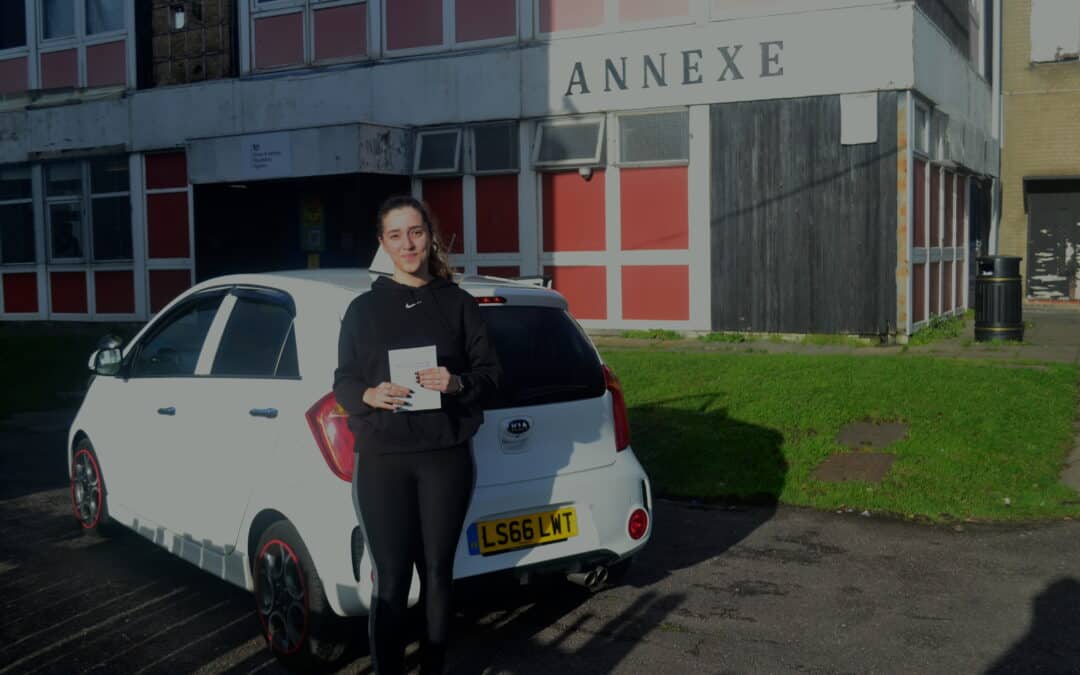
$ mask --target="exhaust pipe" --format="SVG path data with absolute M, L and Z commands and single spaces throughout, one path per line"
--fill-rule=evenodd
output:
M 590 591 L 595 592 L 601 589 L 608 579 L 608 572 L 605 566 L 599 566 L 586 572 L 576 572 L 567 574 L 567 579 L 571 582 L 584 587 Z

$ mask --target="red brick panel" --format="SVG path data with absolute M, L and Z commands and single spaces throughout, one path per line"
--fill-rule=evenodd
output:
M 573 251 L 605 251 L 605 186 L 604 171 L 596 170 L 588 182 L 575 171 L 543 174 L 542 184 L 543 232 L 544 252 Z
M 37 274 L 32 273 L 19 273 L 3 274 L 2 280 L 4 307 L 5 313 L 35 313 L 39 312 L 38 303 Z
M 146 156 L 147 189 L 187 188 L 188 184 L 186 161 L 186 156 L 183 151 L 151 154 Z
M 115 314 L 131 314 L 135 312 L 134 288 L 134 276 L 132 271 L 95 271 L 94 276 L 96 313 Z
M 925 182 L 927 166 L 924 160 L 915 160 L 914 205 L 915 212 L 914 225 L 914 247 L 926 247 L 927 236 L 925 231 L 926 221 L 926 186 Z
M 619 0 L 619 21 L 624 22 L 636 22 L 653 21 L 666 18 L 690 16 L 689 0 Z
M 516 266 L 480 266 L 477 270 L 478 274 L 483 275 L 507 278 L 514 278 L 520 276 L 520 268 Z
M 367 3 L 356 4 L 323 9 L 314 11 L 314 51 L 316 60 L 358 57 L 366 54 L 367 24 Z
M 539 13 L 540 31 L 546 33 L 569 30 L 593 28 L 602 25 L 604 21 L 604 8 L 605 0 L 539 0 Z
M 946 172 L 945 177 L 945 209 L 944 232 L 944 247 L 950 247 L 954 246 L 954 223 L 953 219 L 954 213 L 954 196 L 953 192 L 955 185 L 955 175 L 951 172 Z
M 423 180 L 423 200 L 428 205 L 445 245 L 449 246 L 451 253 L 464 253 L 464 226 L 462 181 L 461 177 L 446 178 L 427 179 Z
M 940 247 L 941 226 L 940 203 L 940 168 L 931 166 L 930 169 L 931 173 L 930 188 L 930 234 L 929 247 Z
M 954 299 L 954 280 L 955 276 L 954 267 L 954 262 L 950 261 L 944 263 L 943 282 L 943 312 L 951 312 L 955 306 Z
M 256 19 L 254 26 L 255 64 L 257 69 L 262 69 L 303 63 L 304 55 L 303 12 L 297 12 L 288 14 Z
M 443 41 L 442 0 L 394 0 L 385 4 L 386 22 L 387 49 L 394 50 L 441 45 Z
M 66 313 L 83 314 L 88 313 L 86 273 L 80 272 L 50 272 L 51 309 L 55 313 Z
M 179 193 L 153 194 L 147 196 L 147 224 L 148 258 L 185 258 L 190 257 L 189 234 L 188 197 L 186 192 Z
M 17 57 L 8 59 L 0 60 L 0 95 L 16 93 L 24 91 L 29 88 L 28 77 L 28 61 L 26 57 Z
M 86 48 L 87 87 L 93 87 L 115 85 L 122 85 L 126 83 L 126 44 L 124 40 L 90 46 Z
M 621 196 L 621 237 L 623 250 L 647 250 L 674 249 L 685 250 L 688 246 L 688 169 L 684 166 L 650 168 L 628 168 L 620 170 Z
M 517 35 L 517 20 L 514 0 L 455 0 L 455 33 L 457 42 L 477 41 Z
M 191 286 L 191 273 L 187 270 L 151 270 L 148 275 L 149 279 L 149 288 L 150 308 L 152 313 L 156 313 L 166 306 L 169 302 L 186 290 Z
M 479 253 L 519 252 L 518 214 L 518 176 L 513 174 L 476 177 L 477 249 Z
M 941 287 L 940 270 L 941 264 L 936 262 L 930 264 L 929 304 L 931 317 L 939 315 L 941 312 L 940 293 Z
M 568 266 L 564 267 L 545 267 L 545 274 L 553 279 L 553 288 L 567 298 L 570 312 L 578 319 L 602 320 L 607 319 L 606 268 L 601 266 Z
M 622 266 L 622 294 L 623 318 L 630 320 L 659 320 L 682 321 L 690 319 L 689 267 L 684 265 L 670 266 Z
M 74 87 L 78 86 L 78 73 L 77 52 L 76 48 L 42 54 L 40 58 L 42 89 L 55 88 Z
M 914 264 L 912 272 L 913 287 L 912 292 L 912 315 L 913 323 L 918 323 L 926 319 L 925 303 L 926 299 L 926 285 L 924 276 L 925 270 L 925 264 Z

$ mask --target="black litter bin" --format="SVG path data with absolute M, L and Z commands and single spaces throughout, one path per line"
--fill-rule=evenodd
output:
M 1019 269 L 1021 258 L 1013 256 L 990 256 L 978 258 L 975 282 L 975 341 L 1008 340 L 1022 341 L 1023 337 L 1022 304 L 1022 283 Z

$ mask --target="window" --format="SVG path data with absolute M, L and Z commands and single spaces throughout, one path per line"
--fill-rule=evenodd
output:
M 0 50 L 26 46 L 25 19 L 25 4 L 22 0 L 0 2 Z
M 99 33 L 123 30 L 124 26 L 124 0 L 85 0 L 86 16 L 86 33 L 90 35 Z
M 33 211 L 30 167 L 0 167 L 0 264 L 35 263 L 35 255 Z
M 929 150 L 929 110 L 922 104 L 916 102 L 915 111 L 914 136 L 914 148 L 916 152 L 926 155 Z
M 255 70 L 293 67 L 314 63 L 361 59 L 367 56 L 368 2 L 354 0 L 257 0 L 252 3 L 251 34 L 252 63 Z
M 46 40 L 70 37 L 75 37 L 75 0 L 41 0 L 42 37 Z
M 581 166 L 600 165 L 603 155 L 604 117 L 582 119 L 562 120 L 543 122 L 538 125 L 533 162 L 538 167 L 553 166 Z
M 471 129 L 473 168 L 475 174 L 484 174 L 514 172 L 519 170 L 518 135 L 518 127 L 516 122 L 503 122 L 501 123 L 474 125 Z
M 620 151 L 622 163 L 689 162 L 689 112 L 684 110 L 671 112 L 621 115 L 619 119 L 620 131 Z
M 196 297 L 175 308 L 159 322 L 160 328 L 156 328 L 137 348 L 132 366 L 132 377 L 177 377 L 194 375 L 204 341 L 224 296 L 224 292 L 214 292 Z
M 255 291 L 241 291 L 239 297 L 230 315 L 211 369 L 211 375 L 237 377 L 298 377 L 295 339 L 293 332 L 293 315 L 289 307 L 268 294 Z
M 84 162 L 68 162 L 49 165 L 45 168 L 46 184 L 46 211 L 48 223 L 51 261 L 77 262 L 90 257 L 97 262 L 132 259 L 131 215 L 127 156 L 94 159 Z
M 460 172 L 461 138 L 461 129 L 454 128 L 442 130 L 422 131 L 417 133 L 416 152 L 414 167 L 414 174 L 451 174 Z

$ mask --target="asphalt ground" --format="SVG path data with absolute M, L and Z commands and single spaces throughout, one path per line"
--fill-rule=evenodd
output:
M 452 673 L 1080 673 L 1080 522 L 1001 526 L 926 526 L 857 513 L 825 513 L 785 508 L 716 509 L 661 501 L 655 511 L 655 536 L 622 586 L 593 595 L 554 579 L 528 588 L 491 580 L 459 587 Z M 213 578 L 134 534 L 103 540 L 80 533 L 70 511 L 62 433 L 47 416 L 24 418 L 22 428 L 7 425 L 0 438 L 0 673 L 283 673 L 266 650 L 253 615 L 251 595 Z M 356 623 L 357 642 L 341 668 L 342 673 L 371 673 L 361 622 Z

